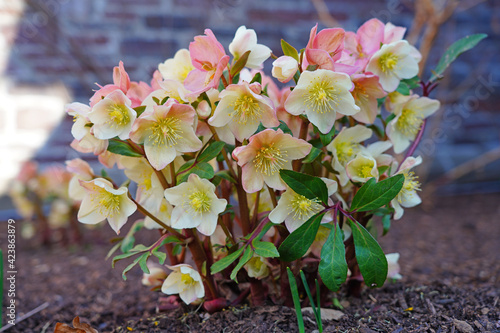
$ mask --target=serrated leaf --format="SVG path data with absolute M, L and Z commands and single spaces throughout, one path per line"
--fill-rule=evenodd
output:
M 200 162 L 202 163 L 197 163 L 187 172 L 180 174 L 177 178 L 178 185 L 179 184 L 186 181 L 191 173 L 195 173 L 196 174 L 201 178 L 209 179 L 213 178 L 215 174 L 214 171 L 213 167 L 209 164 L 205 162 Z
M 247 247 L 240 260 L 236 266 L 231 273 L 230 278 L 235 281 L 238 282 L 236 279 L 237 274 L 242 267 L 252 258 L 254 251 L 249 247 Z
M 269 258 L 279 257 L 279 253 L 274 244 L 270 242 L 257 241 L 255 240 L 251 242 L 253 246 L 255 251 L 258 255 L 262 257 Z
M 373 286 L 381 287 L 384 283 L 386 279 L 388 270 L 388 264 L 384 253 L 377 242 L 367 230 L 360 224 L 356 221 L 349 220 L 352 232 L 354 242 L 356 259 L 358 263 L 360 270 L 366 285 L 369 287 L 375 287 Z
M 356 210 L 361 212 L 376 209 L 389 203 L 399 193 L 403 186 L 405 178 L 403 174 L 399 174 L 376 183 L 375 178 L 369 179 L 358 191 L 352 200 L 351 211 Z
M 318 269 L 318 271 L 324 284 L 331 290 L 335 292 L 339 290 L 340 286 L 344 283 L 347 277 L 347 273 L 348 267 L 345 256 L 345 247 L 343 241 L 343 233 L 337 222 L 332 229 L 321 251 L 321 260 Z
M 301 226 L 290 234 L 282 243 L 279 248 L 280 259 L 283 261 L 290 262 L 297 259 L 302 257 L 307 251 L 313 242 L 315 238 L 319 228 L 322 219 L 325 213 L 318 213 L 312 217 Z
M 296 49 L 283 39 L 281 39 L 281 45 L 284 55 L 289 56 L 293 58 L 298 62 L 299 62 L 299 57 L 298 52 Z
M 301 195 L 307 198 L 312 200 L 317 198 L 325 204 L 327 204 L 328 200 L 328 191 L 325 183 L 320 178 L 297 172 L 291 170 L 281 169 L 280 171 L 280 175 L 282 179 L 292 190 Z
M 198 156 L 197 161 L 200 162 L 208 162 L 216 157 L 221 152 L 225 145 L 225 143 L 220 141 L 215 141 L 208 145 L 202 153 Z
M 139 265 L 144 273 L 147 274 L 151 273 L 150 272 L 149 268 L 147 266 L 147 261 L 150 255 L 150 253 L 145 253 L 139 257 L 139 262 L 138 260 Z
M 251 52 L 251 50 L 249 50 L 239 57 L 235 64 L 234 64 L 230 70 L 230 75 L 233 76 L 234 76 L 240 72 L 245 66 L 247 62 L 249 56 Z
M 431 82 L 436 80 L 445 70 L 459 55 L 468 50 L 474 47 L 483 39 L 488 36 L 485 34 L 473 34 L 465 37 L 453 43 L 445 52 L 438 63 L 430 79 Z
M 236 259 L 240 256 L 244 249 L 244 247 L 239 248 L 239 249 L 223 258 L 211 265 L 211 274 L 215 274 L 223 270 L 233 263 Z
M 110 139 L 109 141 L 107 150 L 113 153 L 120 155 L 134 157 L 142 157 L 143 155 L 133 150 L 126 142 L 120 141 L 116 139 Z
M 311 147 L 311 149 L 310 153 L 306 156 L 302 162 L 303 164 L 312 163 L 322 152 L 322 150 L 314 147 Z

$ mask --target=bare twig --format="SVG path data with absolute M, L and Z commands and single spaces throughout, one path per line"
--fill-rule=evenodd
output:
M 10 324 L 7 325 L 1 328 L 0 327 L 0 332 L 3 332 L 19 323 L 20 322 L 32 316 L 48 307 L 50 305 L 49 302 L 45 302 L 45 303 L 30 311 L 24 315 L 20 317 L 16 320 L 14 325 Z

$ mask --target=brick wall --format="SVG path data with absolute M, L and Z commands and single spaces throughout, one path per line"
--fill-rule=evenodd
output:
M 268 45 L 279 55 L 279 42 L 282 37 L 298 48 L 305 46 L 310 28 L 319 20 L 317 11 L 310 0 L 95 0 L 3 0 L 11 7 L 1 12 L 2 17 L 21 15 L 18 29 L 2 27 L 2 33 L 8 36 L 13 45 L 6 63 L 6 74 L 18 84 L 34 84 L 43 85 L 61 82 L 71 90 L 75 100 L 87 102 L 96 81 L 103 85 L 111 81 L 111 68 L 123 60 L 132 80 L 148 80 L 158 63 L 173 55 L 178 48 L 187 48 L 195 35 L 202 34 L 204 28 L 211 28 L 226 48 L 232 39 L 237 26 L 244 25 L 257 31 L 259 42 Z M 445 133 L 427 133 L 434 145 L 422 154 L 436 157 L 432 170 L 437 175 L 457 164 L 499 145 L 500 114 L 497 110 L 500 100 L 500 62 L 497 61 L 500 49 L 500 1 L 491 0 L 469 7 L 477 1 L 463 0 L 461 8 L 439 33 L 435 51 L 430 55 L 429 64 L 435 64 L 446 46 L 466 34 L 485 32 L 491 36 L 475 50 L 461 57 L 443 84 L 446 88 L 438 91 L 440 98 L 450 101 L 450 106 L 443 109 L 438 121 Z M 411 1 L 389 0 L 352 0 L 348 1 L 325 1 L 329 12 L 345 29 L 354 30 L 364 21 L 372 17 L 410 27 L 412 15 Z M 50 143 L 36 155 L 40 160 L 55 155 Z M 490 91 L 478 97 L 477 89 Z M 67 131 L 68 125 L 63 124 L 60 130 Z M 62 147 L 66 142 L 59 142 L 58 147 Z M 494 170 L 500 169 L 497 163 Z

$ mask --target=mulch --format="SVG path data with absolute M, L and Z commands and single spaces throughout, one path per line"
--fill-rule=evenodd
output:
M 461 332 L 500 332 L 500 194 L 469 196 L 434 197 L 421 207 L 407 210 L 401 220 L 394 222 L 388 235 L 379 239 L 385 253 L 399 252 L 403 279 L 395 283 L 388 282 L 380 289 L 365 289 L 361 298 L 346 297 L 345 289 L 334 295 L 340 302 L 344 316 L 338 320 L 323 321 L 324 332 Z M 25 243 L 19 245 L 17 256 L 16 304 L 17 315 L 21 316 L 42 305 L 44 309 L 33 314 L 5 332 L 53 332 L 56 322 L 70 324 L 75 316 L 79 316 L 81 322 L 88 323 L 100 332 L 298 332 L 294 310 L 275 304 L 254 308 L 242 305 L 210 315 L 195 306 L 178 308 L 165 313 L 155 313 L 159 295 L 140 284 L 141 274 L 140 269 L 133 269 L 124 282 L 120 273 L 127 263 L 119 263 L 115 269 L 104 258 L 110 247 L 105 241 L 112 236 L 106 225 L 88 237 L 94 241 L 91 245 L 66 248 L 57 246 L 50 249 L 41 249 Z M 306 332 L 312 332 L 318 328 L 312 316 L 305 315 Z M 6 228 L 4 223 L 0 223 L 0 239 L 4 244 Z M 7 298 L 4 294 L 4 309 Z

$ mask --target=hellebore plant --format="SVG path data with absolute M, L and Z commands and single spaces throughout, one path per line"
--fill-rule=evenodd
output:
M 119 186 L 103 172 L 99 177 L 82 160 L 69 162 L 68 168 L 76 174 L 70 185 L 70 194 L 82 203 L 78 216 L 81 223 L 94 224 L 107 220 L 117 235 L 136 210 L 145 216 L 133 223 L 126 235 L 119 238 L 109 255 L 121 250 L 112 260 L 133 260 L 123 274 L 138 264 L 145 273 L 144 284 L 188 303 L 204 303 L 205 310 L 214 311 L 242 301 L 250 294 L 253 305 L 262 305 L 267 299 L 293 306 L 287 271 L 296 276 L 305 267 L 301 277 L 308 293 L 316 295 L 318 307 L 326 301 L 324 290 L 337 291 L 346 280 L 350 294 L 359 295 L 363 283 L 368 287 L 381 287 L 388 278 L 400 278 L 397 253 L 386 258 L 376 239 L 375 225 L 380 223 L 386 235 L 392 219 L 401 219 L 405 209 L 420 204 L 418 175 L 411 169 L 422 162 L 422 158 L 413 154 L 422 136 L 427 118 L 439 109 L 439 102 L 428 97 L 446 68 L 458 55 L 477 44 L 485 35 L 469 36 L 451 46 L 427 83 L 417 77 L 420 53 L 403 38 L 406 29 L 372 19 L 355 32 L 346 32 L 341 28 L 318 30 L 317 25 L 311 29 L 309 43 L 300 52 L 282 39 L 283 56 L 277 58 L 268 47 L 258 43 L 255 30 L 240 27 L 229 47 L 230 57 L 210 29 L 160 65 L 150 84 L 130 81 L 122 62 L 113 71 L 113 82 L 96 91 L 88 106 L 78 103 L 69 104 L 66 111 L 75 118 L 72 147 L 81 152 L 96 154 L 104 166 L 121 168 L 130 180 Z M 159 229 L 159 239 L 150 245 L 135 244 L 135 232 Z M 274 58 L 272 76 L 282 83 L 294 81 L 295 85 L 281 88 L 260 69 L 269 57 Z M 222 295 L 221 282 L 230 284 L 237 295 Z

